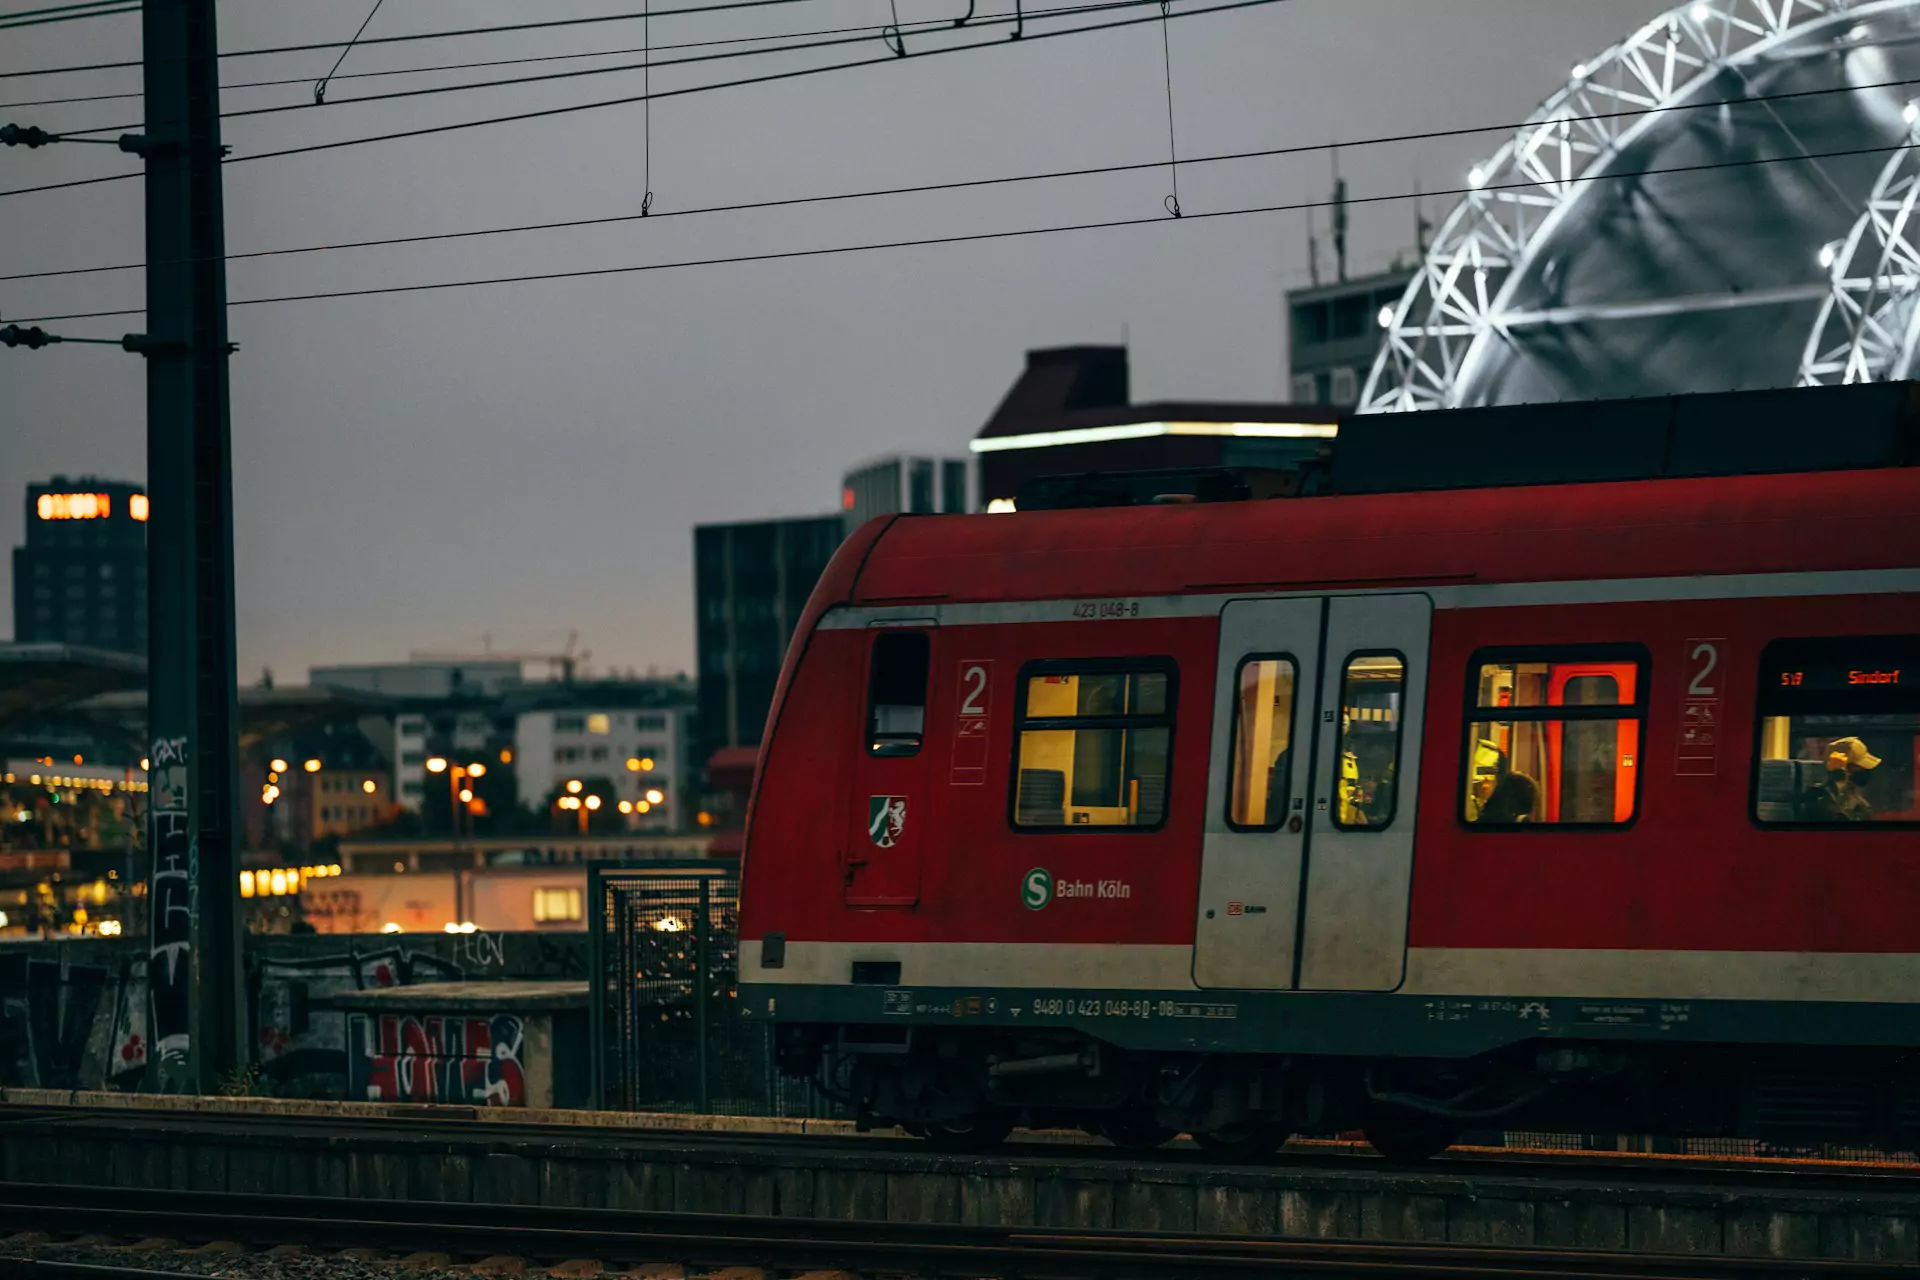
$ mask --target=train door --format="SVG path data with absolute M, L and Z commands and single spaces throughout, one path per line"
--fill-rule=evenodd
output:
M 1403 979 L 1411 885 L 1432 606 L 1429 596 L 1411 594 L 1338 597 L 1327 601 L 1313 740 L 1308 852 L 1301 909 L 1297 986 L 1303 990 L 1392 991 Z
M 1193 973 L 1197 986 L 1268 989 L 1292 987 L 1294 980 L 1299 897 L 1307 832 L 1308 729 L 1312 720 L 1324 604 L 1320 599 L 1231 601 L 1222 611 L 1209 783 Z
M 931 623 L 890 623 L 868 631 L 862 745 L 855 764 L 842 837 L 846 904 L 858 906 L 910 906 L 918 902 L 924 832 L 929 816 L 928 709 L 935 631 Z

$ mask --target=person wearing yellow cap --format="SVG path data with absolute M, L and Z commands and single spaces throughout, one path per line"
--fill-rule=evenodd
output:
M 1805 811 L 1807 820 L 1819 822 L 1873 821 L 1873 810 L 1864 793 L 1864 785 L 1871 772 L 1881 764 L 1880 758 L 1872 754 L 1860 738 L 1848 736 L 1834 740 L 1828 747 L 1826 781 L 1811 788 L 1806 796 Z

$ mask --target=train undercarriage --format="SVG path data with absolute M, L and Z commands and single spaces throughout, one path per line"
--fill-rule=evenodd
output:
M 1746 1138 L 1797 1149 L 1845 1143 L 1887 1151 L 1920 1149 L 1920 1053 L 1873 1049 L 1526 1041 L 1471 1059 L 1436 1059 L 1141 1052 L 1069 1032 L 1028 1033 L 789 1025 L 779 1032 L 780 1067 L 851 1110 L 864 1128 L 897 1124 L 943 1150 L 981 1150 L 998 1144 L 1015 1127 L 1086 1130 L 1125 1148 L 1151 1149 L 1182 1133 L 1224 1158 L 1256 1159 L 1276 1151 L 1291 1137 L 1360 1131 L 1388 1159 L 1414 1161 L 1434 1156 L 1475 1130 Z

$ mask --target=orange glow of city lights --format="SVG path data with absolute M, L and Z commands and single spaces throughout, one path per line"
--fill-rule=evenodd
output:
M 111 496 L 104 493 L 77 493 L 73 494 L 41 494 L 36 501 L 36 513 L 42 521 L 101 519 L 111 514 Z
M 129 500 L 129 516 L 137 522 L 147 522 L 149 515 L 149 499 L 146 494 L 132 494 Z

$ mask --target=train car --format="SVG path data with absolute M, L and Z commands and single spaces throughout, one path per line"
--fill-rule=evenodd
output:
M 1920 1145 L 1920 466 L 1212 501 L 1172 492 L 1144 505 L 874 521 L 848 541 L 821 580 L 787 656 L 759 767 L 746 839 L 740 949 L 742 1008 L 775 1024 L 780 1061 L 875 1124 L 900 1124 L 950 1148 L 996 1143 L 1015 1122 L 1080 1125 L 1132 1146 L 1187 1132 L 1220 1153 L 1256 1156 L 1296 1133 L 1362 1129 L 1384 1155 L 1419 1159 L 1478 1127 L 1739 1135 L 1785 1141 Z

